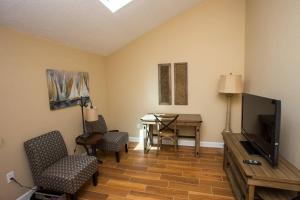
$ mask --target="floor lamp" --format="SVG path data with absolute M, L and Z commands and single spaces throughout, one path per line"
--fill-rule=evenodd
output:
M 231 127 L 231 97 L 235 94 L 239 94 L 243 92 L 243 87 L 242 76 L 240 75 L 234 75 L 231 73 L 228 75 L 221 75 L 219 85 L 219 93 L 224 94 L 225 94 L 227 98 L 227 102 L 226 121 L 225 127 L 223 131 L 223 132 L 227 133 L 231 133 L 232 132 Z

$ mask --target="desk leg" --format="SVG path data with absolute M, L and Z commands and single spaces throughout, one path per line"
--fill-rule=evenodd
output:
M 198 157 L 200 156 L 200 126 L 196 126 L 195 131 L 195 156 Z
M 247 200 L 254 200 L 255 192 L 255 186 L 253 185 L 249 185 L 248 187 Z
M 147 136 L 148 138 L 147 133 L 147 125 L 143 125 L 143 133 L 144 139 L 143 137 L 144 141 L 144 153 L 146 153 L 147 147 Z
M 145 124 L 143 128 L 144 130 L 144 153 L 147 153 L 149 150 L 149 139 L 150 141 L 149 134 L 149 125 Z
M 148 125 L 148 129 L 149 127 L 148 132 L 150 140 L 150 145 L 153 146 L 153 125 Z

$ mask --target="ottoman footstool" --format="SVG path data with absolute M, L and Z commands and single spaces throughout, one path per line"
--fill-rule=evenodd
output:
M 122 147 L 125 147 L 126 154 L 128 151 L 128 133 L 126 132 L 106 132 L 108 133 L 104 133 L 103 137 L 100 141 L 97 146 L 97 148 L 105 152 L 111 152 L 111 151 L 115 152 L 116 156 L 116 161 L 119 162 L 120 162 L 120 152 Z
M 120 154 L 121 148 L 125 146 L 125 150 L 127 154 L 128 150 L 128 145 L 127 147 L 129 137 L 127 132 L 121 132 L 117 130 L 114 130 L 108 131 L 106 123 L 103 116 L 99 114 L 98 119 L 98 120 L 94 122 L 90 122 L 86 121 L 85 125 L 88 133 L 97 132 L 99 132 L 103 134 L 103 136 L 97 145 L 97 148 L 105 152 L 111 152 L 111 151 L 115 152 L 117 162 L 121 161 L 120 160 Z

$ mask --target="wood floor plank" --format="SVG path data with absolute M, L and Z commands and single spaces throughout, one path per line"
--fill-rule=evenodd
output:
M 199 184 L 199 179 L 197 178 L 187 177 L 181 176 L 167 175 L 164 174 L 161 176 L 161 180 L 164 180 L 178 182 L 182 183 L 195 184 Z
M 129 189 L 130 190 L 145 191 L 146 185 L 144 184 L 136 183 L 128 181 L 116 180 L 115 180 L 112 179 L 107 182 L 108 187 L 109 186 L 113 186 L 123 188 Z
M 78 198 L 82 198 L 81 197 L 85 199 L 94 200 L 106 200 L 108 197 L 108 195 L 106 194 L 99 193 L 87 191 L 81 191 L 83 190 L 79 191 L 77 195 L 78 195 Z
M 126 181 L 130 180 L 131 177 L 127 175 L 120 174 L 110 173 L 103 173 L 102 175 L 101 173 L 101 178 L 113 179 L 118 180 L 122 180 Z
M 107 199 L 108 200 L 129 200 L 129 198 L 125 197 L 116 196 L 114 195 L 109 195 Z
M 211 194 L 206 194 L 195 192 L 189 192 L 189 200 L 214 200 L 214 196 Z
M 235 200 L 235 198 L 234 197 L 220 196 L 215 196 L 215 194 L 213 199 L 216 200 Z
M 175 165 L 179 166 L 190 167 L 191 165 L 191 163 L 190 162 L 175 160 L 171 160 L 167 159 L 169 160 L 159 160 L 159 163 L 170 165 Z
M 208 174 L 204 174 L 201 169 L 197 170 L 192 170 L 186 169 L 188 170 L 183 169 L 183 176 L 188 177 L 195 177 L 199 178 L 200 181 L 203 180 L 221 181 L 224 181 L 223 177 L 220 175 Z
M 169 188 L 178 189 L 178 190 L 183 189 L 187 191 L 192 191 L 204 193 L 208 194 L 212 194 L 212 189 L 211 185 L 207 185 L 201 184 L 198 185 L 186 184 L 175 182 L 169 182 Z
M 135 191 L 131 191 L 127 196 L 128 198 L 136 200 L 173 200 L 173 198 L 171 197 L 169 197 L 157 194 L 150 193 Z
M 136 164 L 124 164 L 122 163 L 118 165 L 118 168 L 121 169 L 135 170 L 140 171 L 146 171 L 147 169 L 147 167 L 143 165 L 140 166 Z
M 168 181 L 160 180 L 154 180 L 148 179 L 138 178 L 132 177 L 130 181 L 132 182 L 139 183 L 146 185 L 155 186 L 163 187 L 167 187 L 168 185 Z
M 219 196 L 231 197 L 233 196 L 232 191 L 231 189 L 227 189 L 215 187 L 212 187 L 212 191 L 214 195 Z
M 86 190 L 98 193 L 101 193 L 111 195 L 115 195 L 123 197 L 126 197 L 130 190 L 127 188 L 123 188 L 112 186 L 98 184 L 97 186 L 92 186 L 92 185 L 89 187 L 84 189 Z
M 125 175 L 126 175 L 137 178 L 149 179 L 154 180 L 159 180 L 161 176 L 161 174 L 159 173 L 155 173 L 143 172 L 130 170 L 126 170 Z
M 226 175 L 224 171 L 222 170 L 224 169 L 215 169 L 209 168 L 211 169 L 208 168 L 206 169 L 202 169 L 203 174 L 206 174 L 219 175 L 223 176 Z
M 220 181 L 204 180 L 200 180 L 200 183 L 210 185 L 213 187 L 221 188 L 230 190 L 230 186 L 228 182 Z
M 177 175 L 181 176 L 182 174 L 182 170 L 178 168 L 177 169 L 171 168 L 161 168 L 153 167 L 149 167 L 148 170 L 150 172 L 165 174 L 172 175 Z
M 101 167 L 100 169 L 100 173 L 102 174 L 109 173 L 119 174 L 123 174 L 126 172 L 124 171 L 126 170 L 112 167 Z
M 188 191 L 179 190 L 167 188 L 163 188 L 154 186 L 147 186 L 146 188 L 146 192 L 155 194 L 159 194 L 172 197 L 177 198 L 183 199 L 187 199 L 188 197 Z

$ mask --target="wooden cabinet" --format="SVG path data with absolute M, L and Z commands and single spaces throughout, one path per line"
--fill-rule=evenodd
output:
M 223 166 L 230 182 L 235 196 L 237 200 L 253 200 L 255 196 L 266 200 L 270 199 L 274 200 L 279 199 L 289 199 L 294 194 L 285 190 L 296 191 L 300 191 L 300 171 L 294 166 L 282 157 L 280 155 L 278 166 L 274 168 L 262 157 L 253 155 L 249 155 L 239 142 L 245 140 L 241 134 L 231 133 L 223 133 L 224 143 L 225 141 L 224 152 L 224 164 Z M 242 162 L 246 159 L 259 160 L 263 165 L 249 165 Z M 276 196 L 280 196 L 280 198 L 276 198 Z M 285 189 L 283 190 L 279 190 L 277 189 Z

